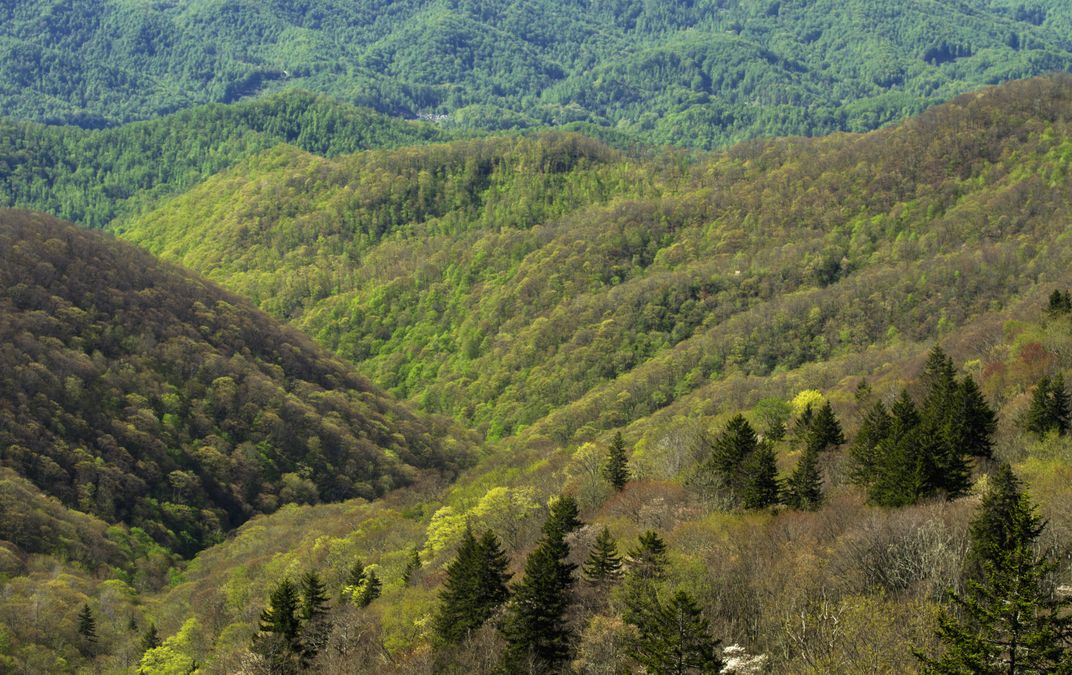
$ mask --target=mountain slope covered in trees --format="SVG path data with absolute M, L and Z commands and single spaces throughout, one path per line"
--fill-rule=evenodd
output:
M 444 133 L 430 126 L 393 119 L 370 110 L 342 104 L 323 96 L 297 91 L 232 105 L 208 105 L 145 122 L 100 130 L 83 130 L 76 127 L 50 127 L 35 123 L 0 118 L 0 207 L 15 207 L 47 212 L 89 227 L 101 227 L 117 217 L 150 205 L 160 198 L 176 194 L 245 158 L 284 142 L 327 157 L 374 147 L 394 147 L 444 139 Z
M 294 324 L 355 363 L 381 387 L 500 439 L 532 426 L 557 443 L 581 440 L 647 415 L 727 375 L 763 376 L 884 346 L 938 336 L 1067 269 L 1070 253 L 1059 241 L 1070 216 L 1065 194 L 1072 136 L 1067 121 L 1072 79 L 1059 77 L 1021 82 L 963 97 L 899 126 L 870 134 L 753 143 L 691 162 L 675 154 L 632 160 L 585 138 L 560 134 L 475 141 L 323 160 L 289 150 L 266 153 L 123 226 L 121 235 L 164 257 L 202 272 Z
M 873 128 L 980 85 L 1071 68 L 1072 13 L 1062 0 L 975 0 L 937 5 L 929 0 L 667 2 L 567 0 L 458 2 L 451 0 L 355 3 L 332 0 L 287 4 L 224 0 L 160 3 L 19 0 L 0 9 L 0 113 L 19 118 L 93 126 L 142 119 L 203 103 L 227 102 L 296 85 L 395 114 L 447 114 L 452 125 L 490 129 L 583 121 L 628 130 L 655 142 L 707 147 L 758 135 L 804 134 Z
M 216 540 L 254 514 L 270 512 L 285 504 L 375 497 L 421 477 L 421 469 L 454 470 L 466 462 L 469 443 L 442 420 L 416 416 L 294 330 L 279 325 L 235 296 L 114 239 L 42 215 L 0 210 L 0 371 L 0 461 L 70 507 L 111 522 L 135 525 L 159 543 L 187 556 Z

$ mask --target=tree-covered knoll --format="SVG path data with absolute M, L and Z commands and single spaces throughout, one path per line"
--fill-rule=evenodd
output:
M 374 147 L 394 147 L 444 139 L 444 133 L 429 125 L 403 121 L 305 92 L 296 91 L 234 105 L 207 105 L 148 121 L 100 130 L 84 130 L 77 127 L 53 127 L 10 119 L 0 119 L 0 207 L 15 207 L 47 212 L 91 227 L 101 227 L 117 217 L 146 207 L 163 197 L 176 194 L 245 158 L 284 142 L 316 154 L 332 156 Z
M 453 470 L 465 462 L 468 443 L 442 420 L 415 416 L 296 331 L 279 325 L 235 296 L 125 244 L 48 217 L 10 210 L 0 212 L 0 393 L 0 461 L 67 505 L 107 521 L 140 527 L 153 539 L 183 554 L 192 554 L 257 513 L 272 512 L 285 503 L 313 503 L 379 495 L 419 477 L 421 469 Z M 32 552 L 53 544 L 6 537 Z
M 1060 275 L 1069 261 L 1063 248 L 1054 244 L 1072 215 L 1064 197 L 1072 137 L 1066 116 L 1072 83 L 1063 76 L 1015 83 L 958 99 L 899 126 L 863 135 L 753 143 L 691 161 L 673 152 L 648 159 L 627 158 L 595 142 L 562 133 L 463 142 L 323 160 L 287 150 L 262 155 L 123 225 L 122 236 L 207 275 L 299 327 L 356 364 L 378 384 L 430 411 L 446 413 L 496 439 L 525 429 L 561 443 L 585 439 L 650 414 L 732 374 L 761 377 L 907 340 L 930 339 L 1006 303 L 1044 275 Z
M 584 122 L 636 133 L 651 141 L 707 148 L 754 136 L 872 129 L 979 86 L 1072 68 L 1072 11 L 1063 0 L 968 0 L 951 4 L 922 0 L 787 0 L 682 2 L 549 0 L 417 0 L 361 2 L 322 0 L 293 3 L 206 0 L 172 3 L 16 0 L 0 6 L 0 115 L 93 127 L 146 118 L 205 103 L 226 102 L 298 86 L 397 115 L 446 115 L 447 125 L 491 129 Z

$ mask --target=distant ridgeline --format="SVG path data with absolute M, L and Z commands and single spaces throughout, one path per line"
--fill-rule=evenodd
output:
M 15 1 L 0 4 L 0 115 L 92 127 L 148 118 L 207 102 L 227 102 L 293 87 L 304 87 L 399 116 L 445 117 L 443 124 L 488 130 L 579 122 L 620 129 L 650 141 L 706 148 L 749 137 L 872 129 L 978 86 L 1071 68 L 1072 6 L 1063 0 L 972 0 L 936 5 L 928 0 L 791 0 L 670 2 L 561 0 L 457 2 L 433 0 L 372 1 L 320 0 L 298 3 L 250 3 L 239 0 L 199 0 L 165 3 Z
M 467 444 L 442 420 L 418 416 L 392 401 L 299 333 L 283 326 L 227 292 L 121 242 L 42 215 L 0 209 L 0 380 L 0 461 L 67 505 L 110 522 L 128 522 L 179 553 L 190 555 L 258 512 L 270 512 L 287 503 L 310 503 L 376 496 L 419 477 L 421 468 L 452 471 L 467 462 Z

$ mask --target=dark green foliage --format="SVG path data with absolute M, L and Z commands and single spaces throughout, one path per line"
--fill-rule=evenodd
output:
M 328 598 L 325 587 L 314 569 L 302 575 L 300 587 L 301 601 L 301 619 L 306 622 L 316 620 L 324 616 L 329 608 Z
M 422 566 L 419 547 L 415 546 L 411 548 L 402 576 L 404 584 L 409 585 Z
M 96 629 L 96 621 L 93 613 L 87 602 L 81 609 L 77 617 L 78 624 L 77 629 L 86 650 L 91 650 L 98 640 Z
M 576 566 L 566 560 L 570 550 L 563 538 L 565 533 L 555 525 L 545 526 L 543 538 L 526 561 L 524 578 L 513 590 L 502 632 L 508 644 L 505 660 L 508 668 L 514 672 L 557 673 L 569 659 L 571 632 L 567 623 L 567 612 L 572 600 L 573 573 Z
M 630 576 L 641 579 L 656 580 L 661 579 L 665 576 L 668 563 L 667 547 L 659 535 L 653 530 L 648 530 L 639 536 L 637 545 L 627 553 L 627 569 Z
M 1065 315 L 1072 313 L 1072 294 L 1067 289 L 1063 292 L 1059 289 L 1055 289 L 1050 296 L 1048 301 L 1047 312 L 1053 317 Z
M 370 569 L 365 572 L 365 579 L 362 585 L 354 597 L 354 603 L 359 607 L 363 608 L 368 606 L 375 600 L 380 597 L 382 587 L 382 583 L 376 574 L 375 570 Z
M 352 563 L 347 574 L 345 586 L 356 588 L 364 584 L 366 577 L 366 568 L 364 562 L 360 559 Z
M 546 536 L 564 536 L 580 528 L 583 524 L 579 517 L 579 510 L 576 498 L 571 495 L 561 495 L 550 501 L 548 516 L 543 527 L 543 531 Z
M 141 646 L 143 651 L 147 651 L 159 647 L 162 643 L 157 629 L 155 623 L 151 623 L 142 637 Z
M 946 440 L 951 447 L 974 457 L 988 459 L 992 457 L 993 449 L 993 437 L 997 427 L 997 415 L 986 400 L 975 381 L 970 375 L 966 375 L 959 383 L 953 407 L 945 427 Z
M 588 558 L 582 566 L 582 571 L 585 579 L 597 585 L 602 584 L 612 583 L 620 579 L 622 575 L 622 560 L 618 552 L 616 543 L 608 528 L 604 526 L 589 553 Z
M 1008 466 L 1004 464 L 995 472 L 991 486 L 971 527 L 970 574 L 965 593 L 953 596 L 955 610 L 945 610 L 940 616 L 936 633 L 943 646 L 943 652 L 935 658 L 923 657 L 926 672 L 947 674 L 972 673 L 1043 673 L 1068 672 L 1072 665 L 1072 616 L 1069 602 L 1056 596 L 1051 576 L 1057 565 L 1044 554 L 1040 555 L 1036 544 L 1044 525 Z
M 261 613 L 258 632 L 253 639 L 252 651 L 265 659 L 271 672 L 276 673 L 295 673 L 301 671 L 301 662 L 305 651 L 301 641 L 301 632 L 302 626 L 301 613 L 302 609 L 298 590 L 289 579 L 284 579 L 271 592 L 268 605 Z
M 688 673 L 720 673 L 722 664 L 719 654 L 719 641 L 711 637 L 709 625 L 700 608 L 689 594 L 683 590 L 678 590 L 667 603 L 662 603 L 653 595 L 649 597 L 648 604 L 642 611 L 631 615 L 632 623 L 638 627 L 639 638 L 630 646 L 630 650 L 636 660 L 644 667 L 646 672 L 661 675 L 684 675 Z
M 773 445 L 768 442 L 763 442 L 743 463 L 742 468 L 745 478 L 744 486 L 741 493 L 743 506 L 747 509 L 760 509 L 777 504 L 780 500 L 781 488 L 777 475 L 777 469 L 776 458 Z
M 756 480 L 765 480 L 765 476 L 760 476 L 754 473 L 763 468 L 763 462 L 755 459 L 761 448 L 756 433 L 744 416 L 739 414 L 731 418 L 722 432 L 715 439 L 709 457 L 699 469 L 700 480 L 714 479 L 716 485 L 727 491 L 731 498 L 740 501 L 745 498 L 745 493 Z M 760 490 L 765 487 L 756 482 L 755 487 Z
M 451 643 L 461 642 L 489 619 L 509 596 L 506 584 L 510 576 L 505 572 L 509 561 L 493 532 L 488 529 L 478 541 L 471 529 L 467 527 L 455 558 L 447 566 L 447 576 L 440 594 L 440 606 L 435 621 L 435 630 L 441 640 Z
M 840 424 L 834 413 L 830 402 L 826 401 L 812 419 L 810 423 L 810 438 L 808 442 L 814 444 L 817 450 L 823 450 L 845 444 L 845 438 Z
M 281 326 L 233 295 L 120 242 L 43 216 L 0 210 L 0 367 L 11 376 L 0 379 L 0 400 L 5 402 L 0 432 L 0 461 L 67 505 L 112 522 L 127 522 L 181 554 L 190 555 L 258 512 L 269 512 L 286 502 L 310 503 L 376 496 L 408 480 L 414 468 L 451 465 L 441 443 L 448 425 L 416 417 L 296 331 Z
M 878 462 L 877 449 L 880 443 L 891 434 L 893 420 L 886 406 L 880 401 L 875 401 L 865 411 L 855 438 L 849 450 L 851 474 L 854 483 L 865 486 L 871 483 L 876 475 Z
M 801 510 L 816 510 L 821 504 L 823 499 L 822 484 L 822 476 L 819 466 L 819 452 L 814 446 L 809 444 L 802 452 L 797 466 L 786 482 L 785 493 L 785 500 L 790 507 Z
M 939 13 L 929 3 L 884 0 L 868 4 L 866 29 L 859 23 L 860 7 L 834 0 L 760 5 L 721 2 L 655 3 L 632 0 L 602 3 L 525 2 L 437 3 L 430 0 L 361 3 L 339 0 L 251 5 L 235 0 L 191 4 L 86 2 L 43 7 L 30 0 L 5 3 L 0 28 L 0 110 L 22 117 L 89 126 L 145 117 L 209 101 L 226 102 L 300 85 L 397 114 L 450 113 L 446 123 L 463 128 L 503 129 L 536 124 L 592 123 L 657 141 L 707 147 L 761 134 L 814 135 L 837 129 L 871 129 L 963 91 L 997 81 L 1071 68 L 1066 29 L 1071 13 L 1066 3 L 1050 0 L 1019 7 L 1031 20 L 1018 20 L 1010 3 L 967 2 L 943 5 Z M 828 256 L 812 271 L 818 278 L 841 258 Z
M 610 446 L 603 473 L 604 476 L 614 489 L 619 491 L 623 489 L 629 479 L 628 460 L 626 454 L 624 441 L 620 432 L 617 432 Z
M 1035 388 L 1030 405 L 1025 418 L 1026 429 L 1041 436 L 1053 430 L 1062 435 L 1069 430 L 1072 407 L 1062 374 L 1059 373 L 1053 377 L 1043 377 Z

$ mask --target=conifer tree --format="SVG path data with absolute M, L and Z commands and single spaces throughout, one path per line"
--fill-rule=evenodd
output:
M 606 479 L 617 491 L 622 491 L 629 479 L 628 462 L 626 454 L 624 441 L 619 431 L 615 436 L 610 447 L 603 474 Z
M 942 611 L 936 632 L 945 649 L 938 657 L 921 656 L 927 673 L 1033 673 L 1072 672 L 1072 617 L 1068 613 L 1069 603 L 1056 596 L 1050 580 L 1055 564 L 1036 552 L 1036 543 L 1044 525 L 1010 469 L 1002 465 L 995 474 L 991 486 L 971 527 L 969 563 L 974 566 L 965 594 L 952 596 L 957 612 Z
M 597 538 L 582 569 L 585 579 L 594 584 L 601 584 L 612 583 L 620 579 L 622 575 L 622 560 L 618 553 L 616 543 L 611 534 L 608 527 L 604 527 Z
M 835 447 L 846 443 L 842 428 L 833 411 L 831 404 L 828 400 L 812 418 L 809 433 L 805 435 L 805 443 L 814 443 L 817 450 L 821 451 L 831 447 Z
M 354 597 L 354 601 L 357 606 L 363 608 L 368 606 L 381 595 L 382 583 L 376 574 L 375 569 L 368 569 L 366 572 L 364 583 L 360 589 Z
M 328 610 L 328 600 L 325 587 L 316 571 L 314 570 L 306 573 L 302 576 L 300 589 L 301 595 L 301 610 L 300 615 L 302 620 L 309 621 L 324 616 Z
M 776 458 L 772 444 L 764 442 L 746 460 L 743 467 L 745 475 L 745 483 L 742 495 L 744 507 L 748 509 L 761 509 L 778 503 L 780 498 L 780 486 L 777 476 Z
M 445 642 L 457 644 L 486 622 L 507 598 L 509 593 L 506 585 L 508 560 L 493 532 L 487 530 L 481 539 L 477 540 L 471 528 L 467 526 L 456 556 L 447 567 L 447 577 L 440 595 L 440 607 L 435 620 L 435 632 Z
M 567 561 L 569 547 L 564 540 L 564 531 L 549 518 L 544 527 L 544 537 L 526 561 L 524 579 L 515 587 L 503 628 L 503 634 L 508 644 L 506 659 L 507 667 L 513 672 L 551 673 L 559 671 L 570 656 L 570 634 L 566 625 L 566 613 L 570 604 L 575 565 Z
M 362 586 L 365 580 L 365 565 L 363 561 L 358 558 L 351 566 L 348 572 L 346 582 L 344 587 L 353 589 Z
M 823 499 L 822 486 L 822 478 L 818 463 L 819 453 L 815 445 L 809 444 L 805 448 L 795 469 L 787 481 L 786 490 L 787 504 L 793 508 L 801 510 L 814 510 L 819 507 Z
M 402 576 L 404 584 L 409 585 L 417 572 L 421 569 L 422 565 L 419 548 L 415 546 L 410 550 L 406 565 Z
M 1057 316 L 1072 313 L 1072 295 L 1067 290 L 1063 292 L 1056 288 L 1051 294 L 1049 298 L 1047 310 L 1051 316 Z
M 270 593 L 268 606 L 261 612 L 258 635 L 254 636 L 253 651 L 266 659 L 269 667 L 273 673 L 297 673 L 302 669 L 301 659 L 303 652 L 303 647 L 300 641 L 301 625 L 300 613 L 301 609 L 297 590 L 289 579 L 284 579 Z
M 922 409 L 922 417 L 938 422 L 946 418 L 957 395 L 956 369 L 952 360 L 937 344 L 930 353 L 924 367 L 922 380 L 926 389 Z
M 1026 425 L 1028 430 L 1041 436 L 1051 431 L 1056 431 L 1063 436 L 1069 429 L 1070 421 L 1070 401 L 1062 375 L 1058 373 L 1054 378 L 1043 377 L 1038 384 L 1033 395 L 1026 417 Z
M 747 460 L 755 454 L 759 446 L 757 435 L 743 415 L 738 414 L 729 420 L 724 430 L 716 438 L 712 445 L 711 455 L 699 469 L 700 480 L 705 482 L 711 479 L 715 485 L 727 491 L 732 499 L 741 500 L 748 480 Z
M 141 644 L 143 652 L 159 647 L 162 643 L 157 629 L 154 623 L 151 622 L 144 634 L 143 633 Z
M 798 443 L 805 443 L 812 432 L 815 414 L 812 404 L 808 403 L 794 422 L 793 435 Z
M 666 545 L 654 530 L 648 530 L 639 536 L 637 546 L 628 552 L 626 560 L 629 575 L 645 579 L 663 579 L 668 565 L 668 555 Z
M 665 605 L 655 598 L 649 613 L 638 627 L 638 638 L 631 646 L 631 653 L 649 674 L 684 675 L 688 673 L 719 673 L 722 667 L 719 651 L 719 641 L 710 636 L 709 625 L 695 601 L 684 590 L 678 590 Z
M 856 436 L 849 450 L 851 476 L 854 483 L 865 487 L 870 485 L 875 479 L 877 470 L 877 448 L 891 433 L 893 419 L 885 405 L 880 401 L 875 401 L 864 413 Z
M 96 629 L 96 621 L 92 611 L 88 603 L 85 603 L 78 614 L 78 632 L 84 643 L 87 651 L 92 651 L 98 640 Z
M 996 413 L 989 405 L 972 376 L 966 376 L 958 383 L 955 400 L 946 423 L 945 438 L 954 451 L 984 459 L 991 459 L 993 450 L 993 438 L 997 425 Z
M 551 500 L 549 507 L 549 515 L 543 527 L 544 534 L 549 535 L 552 529 L 565 535 L 578 529 L 583 525 L 579 518 L 579 509 L 576 499 L 571 495 L 561 495 Z

